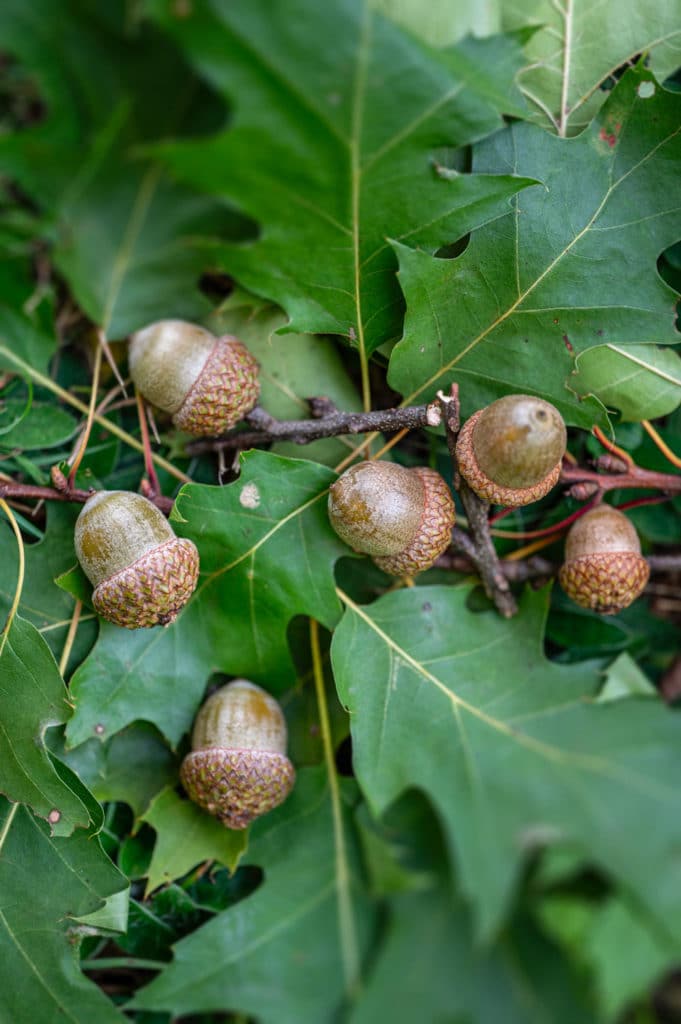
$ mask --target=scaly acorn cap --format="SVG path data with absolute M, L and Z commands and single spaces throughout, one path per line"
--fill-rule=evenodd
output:
M 184 758 L 180 771 L 182 784 L 192 800 L 231 829 L 244 829 L 255 819 L 282 803 L 290 793 L 295 781 L 295 771 L 286 754 L 287 732 L 285 720 L 279 704 L 261 688 L 246 680 L 238 679 L 219 689 L 204 704 L 197 715 L 192 735 L 192 752 Z
M 436 471 L 426 468 L 406 468 L 395 463 L 366 461 L 347 469 L 330 488 L 328 508 L 331 525 L 342 540 L 355 550 L 372 556 L 375 562 L 384 572 L 398 576 L 413 575 L 428 568 L 449 545 L 455 520 L 455 506 L 446 482 Z
M 522 506 L 541 499 L 558 481 L 567 441 L 565 424 L 558 410 L 548 402 L 529 395 L 508 395 L 472 415 L 462 429 L 457 440 L 456 454 L 460 472 L 470 487 L 478 496 L 491 503 L 509 507 Z
M 104 618 L 119 626 L 133 629 L 170 624 L 189 599 L 196 586 L 199 570 L 199 556 L 195 545 L 190 540 L 177 538 L 168 522 L 159 509 L 140 494 L 122 491 L 99 491 L 86 502 L 76 522 L 74 542 L 78 560 L 94 587 L 93 602 L 96 611 Z
M 259 395 L 258 363 L 242 342 L 231 336 L 217 338 L 200 326 L 179 320 L 164 320 L 153 323 L 132 335 L 129 350 L 129 365 L 132 378 L 139 391 L 149 402 L 172 415 L 172 421 L 179 429 L 196 436 L 215 436 L 232 427 L 256 405 Z
M 586 513 L 573 524 L 566 538 L 565 561 L 559 572 L 560 583 L 567 595 L 579 605 L 605 615 L 615 614 L 630 605 L 642 592 L 648 580 L 650 571 L 647 561 L 642 557 L 640 541 L 633 525 L 623 513 L 611 506 L 600 505 Z

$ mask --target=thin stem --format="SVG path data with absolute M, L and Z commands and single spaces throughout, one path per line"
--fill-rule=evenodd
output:
M 59 671 L 63 679 L 64 678 L 75 639 L 80 619 L 82 607 L 82 602 L 76 598 L 73 614 L 71 618 L 67 635 L 59 664 Z
M 101 327 L 97 327 L 96 331 L 99 344 L 124 396 L 127 398 L 127 393 L 124 381 L 115 360 L 104 331 Z
M 405 427 L 401 430 L 389 441 L 385 444 L 375 453 L 371 455 L 371 461 L 377 461 L 403 439 L 404 436 L 408 433 L 409 429 Z M 335 472 L 341 472 L 358 457 L 366 447 L 364 442 L 351 453 L 335 467 Z M 373 433 L 372 438 L 378 436 Z
M 634 461 L 629 453 L 624 450 L 608 439 L 601 429 L 595 424 L 591 431 L 599 441 L 607 450 L 620 459 L 630 468 L 634 466 Z
M 545 528 L 531 531 L 508 531 L 495 529 L 491 529 L 490 533 L 494 536 L 507 539 L 526 540 L 546 537 L 563 532 L 568 527 L 575 521 L 600 502 L 600 497 L 598 494 L 596 497 L 569 516 L 559 522 Z
M 557 537 L 548 536 L 536 540 L 512 552 L 505 556 L 504 561 L 519 561 L 554 543 Z
M 377 461 L 395 446 L 404 438 L 409 431 L 410 428 L 406 427 L 401 430 L 392 438 L 387 442 L 375 453 L 370 456 L 372 461 Z
M 325 690 L 323 669 L 319 638 L 319 629 L 317 621 L 310 618 L 310 641 L 315 689 L 319 712 L 320 726 L 331 799 L 334 831 L 337 900 L 342 960 L 346 994 L 350 998 L 357 995 L 360 973 L 360 956 L 351 896 L 351 878 L 347 859 L 340 791 L 336 766 Z
M 563 42 L 564 42 L 562 78 L 558 133 L 561 137 L 565 137 L 567 133 L 569 108 L 568 106 L 571 63 L 573 5 L 573 0 L 565 0 L 566 5 L 564 9 L 558 5 L 554 5 L 563 18 L 564 28 Z
M 149 432 L 146 417 L 143 397 L 137 388 L 135 388 L 135 395 L 144 453 L 145 468 L 150 487 L 150 492 L 147 497 L 160 494 L 161 490 L 153 461 L 153 452 L 151 446 Z
M 6 818 L 0 833 L 0 851 L 2 850 L 9 834 L 14 818 L 18 810 L 20 805 L 18 802 L 13 802 Z
M 360 233 L 362 168 L 360 147 L 362 138 L 362 129 L 364 110 L 364 97 L 371 26 L 371 13 L 370 4 L 365 4 L 363 13 L 353 87 L 352 110 L 352 125 L 350 145 L 351 177 L 352 242 L 354 273 L 354 297 L 357 320 L 357 338 L 360 363 L 363 405 L 365 412 L 369 411 L 372 405 L 369 372 L 369 361 L 365 340 L 362 305 L 361 278 L 361 240 Z
M 164 969 L 168 966 L 168 962 L 153 960 L 148 960 L 132 957 L 111 957 L 113 958 L 85 959 L 80 962 L 80 967 L 84 970 L 138 969 L 159 971 Z
M 98 344 L 96 348 L 90 399 L 86 421 L 77 450 L 74 454 L 68 479 L 68 487 L 74 488 L 77 472 L 86 451 L 93 423 L 95 413 L 102 356 L 102 347 Z
M 5 346 L 0 344 L 0 353 L 37 384 L 49 390 L 63 401 L 84 414 L 88 413 L 88 406 L 59 385 L 50 378 L 40 373 Z M 130 447 L 143 454 L 144 450 L 142 443 L 115 423 L 105 417 L 95 413 L 94 420 Z M 192 483 L 191 478 L 158 454 L 153 454 L 155 464 L 183 483 Z
M 23 540 L 17 521 L 12 510 L 4 499 L 0 498 L 0 507 L 4 512 L 16 537 L 18 548 L 18 567 L 17 582 L 14 597 L 6 621 L 0 634 L 0 657 L 2 655 L 13 620 L 19 608 L 25 575 L 25 554 Z
M 648 420 L 642 420 L 642 425 L 653 441 L 658 448 L 671 464 L 677 468 L 681 468 L 681 459 L 673 452 Z
M 537 578 L 550 578 L 558 572 L 559 566 L 535 554 L 528 556 L 526 551 L 525 556 L 518 559 L 506 558 L 500 562 L 501 570 L 507 579 L 513 582 L 521 582 Z M 453 543 L 454 551 L 448 551 L 439 556 L 435 563 L 436 568 L 454 571 L 466 574 L 479 569 L 472 554 L 466 554 L 458 550 L 457 545 Z M 676 573 L 681 571 L 681 553 L 666 555 L 649 555 L 646 560 L 653 574 Z

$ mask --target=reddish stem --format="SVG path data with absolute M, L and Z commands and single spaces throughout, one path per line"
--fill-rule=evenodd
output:
M 591 431 L 603 446 L 614 455 L 620 459 L 630 467 L 634 467 L 634 462 L 630 454 L 625 451 L 607 438 L 603 431 L 595 424 Z
M 600 501 L 600 494 L 589 502 L 561 521 L 545 528 L 533 531 L 505 532 L 502 534 L 496 533 L 494 534 L 504 539 L 531 539 L 550 536 L 551 534 L 561 532 L 591 509 Z
M 145 489 L 145 496 L 151 499 L 162 492 L 161 490 L 154 465 L 149 433 L 145 412 L 143 397 L 137 389 L 135 389 L 136 401 L 141 434 L 144 452 L 144 456 L 145 468 L 148 480 L 148 485 Z
M 597 484 L 601 493 L 614 489 L 648 489 L 666 492 L 670 494 L 681 493 L 681 474 L 669 474 L 649 470 L 633 465 L 627 473 L 603 474 L 578 467 L 563 464 L 560 480 L 562 484 L 570 485 L 580 482 L 592 482 Z
M 632 500 L 616 506 L 620 511 L 624 511 L 642 506 L 663 503 L 671 499 L 671 495 L 665 495 L 661 496 L 650 496 Z

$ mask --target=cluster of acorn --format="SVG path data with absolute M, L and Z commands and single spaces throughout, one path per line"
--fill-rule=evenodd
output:
M 448 546 L 455 521 L 454 504 L 444 479 L 432 469 L 407 468 L 391 463 L 367 462 L 351 467 L 330 487 L 329 518 L 337 534 L 355 550 L 371 555 L 376 564 L 390 575 L 407 576 L 427 569 Z M 459 471 L 472 491 L 488 502 L 509 507 L 525 506 L 545 496 L 558 481 L 567 439 L 565 425 L 558 411 L 551 404 L 530 395 L 509 395 L 470 416 L 458 437 L 456 451 Z M 613 614 L 628 606 L 643 590 L 650 572 L 633 525 L 621 512 L 609 505 L 598 505 L 575 522 L 567 536 L 565 561 L 558 576 L 565 592 L 578 604 L 604 614 Z
M 193 542 L 177 537 L 159 509 L 138 493 L 113 491 L 99 492 L 87 501 L 76 523 L 75 545 L 78 559 L 94 587 L 93 606 L 106 620 L 130 629 L 170 624 L 188 601 L 198 582 L 199 554 Z M 294 782 L 294 770 L 286 755 L 286 725 L 277 701 L 252 683 L 238 679 L 213 694 L 198 713 L 192 737 L 192 750 L 181 766 L 182 781 L 191 798 L 231 828 L 244 828 L 256 817 L 284 801 Z M 196 436 L 216 436 L 233 426 L 256 405 L 259 394 L 258 363 L 236 337 L 216 338 L 201 327 L 178 320 L 159 321 L 131 336 L 129 366 L 135 386 L 149 402 L 168 413 L 177 427 Z M 354 550 L 368 554 L 385 573 L 407 577 L 429 568 L 449 544 L 455 520 L 455 505 L 445 480 L 433 469 L 367 461 L 349 468 L 329 490 L 329 519 L 336 533 Z M 531 396 L 511 394 L 472 415 L 459 434 L 456 453 L 460 473 L 474 493 L 490 503 L 516 508 L 541 499 L 558 481 L 566 445 L 566 429 L 560 413 L 549 403 Z M 629 519 L 609 505 L 599 505 L 574 522 L 566 540 L 566 559 L 558 577 L 564 589 L 579 605 L 610 615 L 629 605 L 642 591 L 650 572 Z

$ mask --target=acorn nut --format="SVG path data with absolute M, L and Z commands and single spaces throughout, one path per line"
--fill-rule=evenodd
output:
M 605 615 L 615 614 L 628 606 L 641 594 L 648 580 L 650 571 L 647 561 L 642 557 L 640 542 L 634 526 L 624 514 L 610 505 L 603 504 L 592 509 L 576 520 L 567 535 L 565 549 L 565 561 L 559 572 L 560 583 L 567 595 L 579 605 Z
M 230 428 L 255 406 L 259 396 L 258 363 L 242 342 L 231 336 L 217 338 L 202 327 L 180 320 L 163 320 L 151 324 L 132 335 L 129 350 L 129 368 L 135 386 L 150 403 L 171 414 L 174 425 L 184 432 L 197 436 L 215 436 Z
M 459 434 L 456 451 L 460 473 L 474 492 L 489 503 L 510 507 L 525 505 L 541 499 L 558 481 L 567 441 L 565 424 L 558 410 L 548 402 L 529 395 L 508 395 L 494 402 L 469 418 Z
M 86 502 L 76 522 L 74 543 L 78 560 L 94 587 L 93 602 L 95 609 L 102 617 L 119 626 L 131 629 L 170 624 L 188 601 L 196 586 L 199 570 L 199 555 L 196 547 L 190 540 L 178 538 L 160 510 L 142 495 L 124 491 L 98 491 Z
M 375 563 L 386 573 L 397 576 L 412 575 L 429 568 L 450 543 L 455 517 L 454 503 L 444 479 L 434 470 L 427 468 L 406 468 L 395 463 L 366 461 L 348 468 L 330 488 L 328 508 L 331 525 L 342 540 L 356 551 L 371 555 Z
M 287 730 L 283 713 L 277 701 L 260 687 L 244 679 L 237 679 L 222 687 L 210 696 L 198 712 L 192 734 L 192 751 L 183 760 L 180 771 L 182 784 L 192 800 L 231 829 L 244 829 L 255 819 L 281 804 L 288 796 L 295 782 L 295 771 L 286 754 Z

